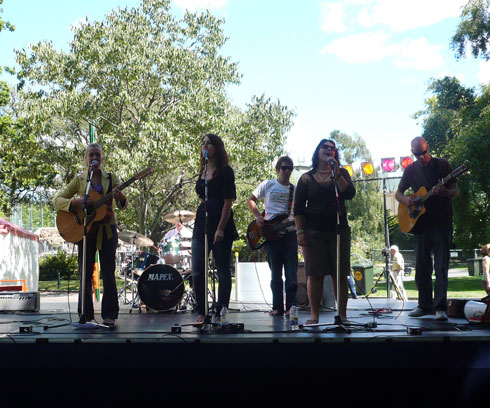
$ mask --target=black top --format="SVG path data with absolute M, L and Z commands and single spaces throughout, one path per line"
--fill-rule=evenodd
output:
M 427 166 L 421 166 L 417 160 L 406 168 L 400 181 L 398 188 L 400 192 L 404 193 L 408 188 L 412 188 L 413 192 L 416 193 L 420 187 L 424 186 L 428 192 L 439 180 L 451 173 L 451 166 L 447 160 L 433 157 L 430 161 Z M 452 198 L 431 196 L 424 204 L 426 211 L 418 220 L 416 225 L 411 233 L 421 233 L 430 228 L 452 223 Z M 451 184 L 455 182 L 454 178 L 446 184 Z
M 221 218 L 221 214 L 224 204 L 225 199 L 236 200 L 236 190 L 234 172 L 232 168 L 227 165 L 210 180 L 207 181 L 208 191 L 208 200 L 207 204 L 208 220 L 208 240 L 212 240 L 216 231 L 218 225 Z M 202 201 L 197 210 L 193 233 L 193 237 L 204 241 L 205 213 L 205 181 L 200 176 L 196 183 L 195 190 L 199 197 Z M 232 210 L 224 231 L 224 239 L 234 239 L 236 235 L 236 229 L 233 218 L 233 212 Z
M 336 232 L 337 218 L 337 207 L 335 189 L 334 183 L 318 183 L 313 176 L 314 171 L 311 170 L 301 176 L 297 184 L 294 203 L 294 215 L 304 215 L 304 227 L 306 228 L 331 232 Z M 349 174 L 346 169 L 340 167 L 340 173 L 348 183 L 347 189 L 343 192 L 339 192 L 340 209 L 339 216 L 341 229 L 346 229 L 348 225 L 345 201 L 351 199 L 355 196 L 356 191 Z

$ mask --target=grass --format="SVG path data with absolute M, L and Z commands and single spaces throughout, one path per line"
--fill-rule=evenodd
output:
M 481 287 L 481 277 L 475 276 L 466 276 L 464 277 L 450 277 L 448 281 L 448 289 L 447 298 L 483 298 L 486 294 Z M 415 281 L 411 280 L 412 281 L 404 281 L 404 287 L 408 298 L 414 299 L 418 299 L 418 292 L 416 288 Z M 376 293 L 372 293 L 369 297 L 386 297 L 386 282 L 381 280 L 380 280 L 376 286 Z

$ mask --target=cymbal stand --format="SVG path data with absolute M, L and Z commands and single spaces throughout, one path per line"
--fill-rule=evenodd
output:
M 139 298 L 139 294 L 137 292 L 137 286 L 134 279 L 134 254 L 137 250 L 134 250 L 131 258 L 132 262 L 131 266 L 131 287 L 132 299 L 130 303 L 129 302 L 130 308 L 129 314 L 130 313 L 131 315 L 133 308 L 138 307 L 140 314 L 141 312 L 141 302 Z M 133 240 L 132 244 L 132 248 L 136 248 L 135 242 L 136 236 Z

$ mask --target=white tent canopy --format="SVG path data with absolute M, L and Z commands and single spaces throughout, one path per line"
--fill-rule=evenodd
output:
M 28 292 L 38 291 L 39 273 L 39 237 L 36 235 L 0 218 L 0 280 L 18 280 L 18 283 L 12 282 L 5 283 L 0 281 L 0 285 L 9 284 L 21 285 L 24 280 Z

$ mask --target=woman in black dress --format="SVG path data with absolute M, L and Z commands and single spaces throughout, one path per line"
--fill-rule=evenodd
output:
M 237 235 L 233 218 L 232 203 L 236 198 L 236 191 L 234 173 L 233 169 L 228 165 L 228 158 L 222 139 L 213 134 L 207 134 L 202 138 L 200 174 L 195 189 L 201 201 L 197 210 L 192 241 L 192 269 L 193 283 L 197 304 L 197 311 L 199 315 L 196 323 L 203 323 L 205 319 L 205 302 L 207 301 L 205 259 L 210 254 L 205 254 L 205 224 L 207 211 L 207 227 L 208 251 L 212 251 L 218 275 L 218 295 L 215 319 L 219 318 L 222 307 L 228 308 L 232 284 L 230 267 L 232 244 Z M 206 180 L 208 196 L 206 203 L 205 190 Z

